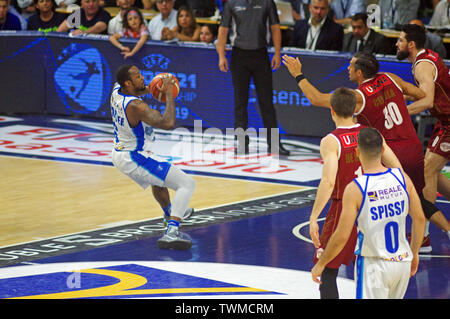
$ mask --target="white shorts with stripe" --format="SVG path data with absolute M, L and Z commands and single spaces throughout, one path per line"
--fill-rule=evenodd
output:
M 112 150 L 112 161 L 115 167 L 119 169 L 123 173 L 132 179 L 144 189 L 152 185 L 161 187 L 164 185 L 166 177 L 171 166 L 171 164 L 158 156 L 147 151 L 120 151 Z
M 402 261 L 400 262 L 390 261 L 378 258 L 357 256 L 355 267 L 356 299 L 402 299 L 406 292 L 408 286 L 410 275 L 411 265 L 411 261 Z

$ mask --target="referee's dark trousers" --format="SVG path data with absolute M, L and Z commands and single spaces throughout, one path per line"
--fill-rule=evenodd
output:
M 266 48 L 251 50 L 246 50 L 235 47 L 233 47 L 231 56 L 230 67 L 232 79 L 232 83 L 234 87 L 235 106 L 235 128 L 241 128 L 245 131 L 248 125 L 248 106 L 250 82 L 252 78 L 256 91 L 262 119 L 264 127 L 267 129 L 267 141 L 269 148 L 271 143 L 271 128 L 278 128 L 276 114 L 273 103 L 273 94 L 272 71 L 268 52 Z M 248 148 L 249 137 L 246 135 L 246 143 L 245 147 Z

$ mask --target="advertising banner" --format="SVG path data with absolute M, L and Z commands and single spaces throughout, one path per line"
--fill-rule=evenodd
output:
M 60 115 L 84 118 L 110 119 L 109 97 L 115 81 L 115 72 L 122 64 L 134 64 L 140 69 L 147 85 L 155 75 L 164 72 L 171 72 L 178 78 L 181 90 L 176 100 L 177 126 L 193 127 L 194 121 L 201 121 L 203 128 L 217 128 L 221 130 L 234 127 L 234 93 L 230 72 L 224 73 L 219 70 L 217 54 L 214 46 L 197 43 L 169 43 L 150 41 L 134 56 L 126 60 L 104 35 L 73 37 L 59 33 L 19 32 L 0 32 L 0 69 L 0 81 L 3 99 L 0 108 L 0 112 L 8 114 L 19 113 L 30 113 Z M 311 105 L 285 67 L 273 71 L 273 101 L 276 109 L 281 134 L 300 135 L 318 137 L 323 136 L 334 128 L 328 109 Z M 282 53 L 300 57 L 305 75 L 320 91 L 328 93 L 341 86 L 356 88 L 355 84 L 349 81 L 347 68 L 352 55 L 326 51 L 314 52 L 286 47 Z M 379 57 L 381 70 L 395 73 L 408 81 L 412 82 L 411 67 L 409 63 L 396 61 L 395 57 Z M 249 118 L 249 127 L 258 129 L 263 127 L 258 105 L 256 92 L 251 82 L 248 108 Z M 164 112 L 164 105 L 148 95 L 142 98 L 153 108 Z M 135 45 L 136 40 L 126 39 L 122 43 L 131 47 Z M 273 51 L 269 49 L 271 57 Z

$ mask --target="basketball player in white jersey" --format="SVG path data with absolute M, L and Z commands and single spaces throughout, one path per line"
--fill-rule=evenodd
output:
M 120 171 L 132 179 L 144 189 L 151 186 L 155 198 L 164 210 L 164 215 L 167 222 L 167 228 L 163 237 L 158 240 L 158 247 L 165 249 L 176 249 L 185 250 L 191 247 L 192 243 L 186 234 L 179 232 L 180 221 L 192 213 L 192 209 L 188 209 L 188 205 L 195 188 L 195 182 L 191 177 L 173 165 L 152 153 L 151 147 L 155 140 L 153 128 L 169 130 L 174 128 L 176 117 L 174 98 L 172 94 L 174 82 L 170 76 L 163 78 L 161 91 L 166 93 L 166 106 L 163 114 L 149 107 L 139 96 L 149 93 L 149 87 L 144 85 L 144 78 L 136 66 L 124 65 L 119 68 L 116 74 L 117 80 L 111 95 L 111 111 L 114 128 L 114 148 L 112 152 L 112 162 Z M 175 190 L 175 194 L 172 205 L 167 188 Z
M 417 271 L 419 260 L 418 254 L 423 238 L 425 223 L 425 218 L 418 195 L 410 179 L 401 169 L 384 167 L 381 162 L 381 157 L 383 150 L 383 140 L 381 135 L 375 128 L 365 128 L 360 131 L 357 150 L 364 174 L 348 184 L 344 192 L 342 213 L 336 230 L 330 239 L 326 248 L 311 272 L 314 281 L 320 283 L 319 279 L 326 264 L 336 256 L 345 244 L 355 222 L 357 226 L 358 236 L 355 252 L 357 256 L 355 267 L 356 299 L 399 299 L 404 297 L 410 279 Z M 410 246 L 406 238 L 405 225 L 408 212 L 412 220 L 412 237 Z

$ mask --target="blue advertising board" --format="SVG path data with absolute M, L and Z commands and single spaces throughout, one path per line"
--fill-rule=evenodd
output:
M 150 41 L 133 57 L 125 60 L 118 50 L 110 43 L 107 36 L 70 37 L 64 33 L 14 32 L 0 32 L 0 83 L 3 99 L 0 108 L 1 113 L 33 113 L 63 115 L 90 118 L 110 118 L 109 96 L 115 81 L 115 72 L 121 64 L 133 64 L 139 67 L 148 84 L 155 75 L 164 72 L 173 73 L 179 79 L 181 91 L 176 100 L 177 126 L 193 127 L 195 120 L 201 120 L 203 128 L 217 128 L 222 130 L 234 127 L 234 95 L 230 72 L 224 73 L 219 70 L 217 54 L 213 45 L 186 43 L 169 43 Z M 273 75 L 273 99 L 277 114 L 281 134 L 322 136 L 334 128 L 328 109 L 312 106 L 285 67 L 281 66 Z M 347 68 L 352 55 L 335 52 L 314 52 L 286 47 L 281 53 L 300 57 L 303 65 L 303 71 L 317 88 L 323 92 L 331 92 L 338 87 L 343 86 L 354 88 L 356 84 L 349 82 Z M 407 81 L 412 82 L 411 67 L 409 63 L 397 61 L 394 57 L 379 57 L 381 70 L 395 73 Z M 249 126 L 258 129 L 263 127 L 258 107 L 256 92 L 251 83 L 249 99 Z M 143 96 L 144 100 L 153 108 L 163 111 L 165 106 L 150 96 Z M 122 42 L 131 47 L 135 45 L 136 40 L 127 39 Z

